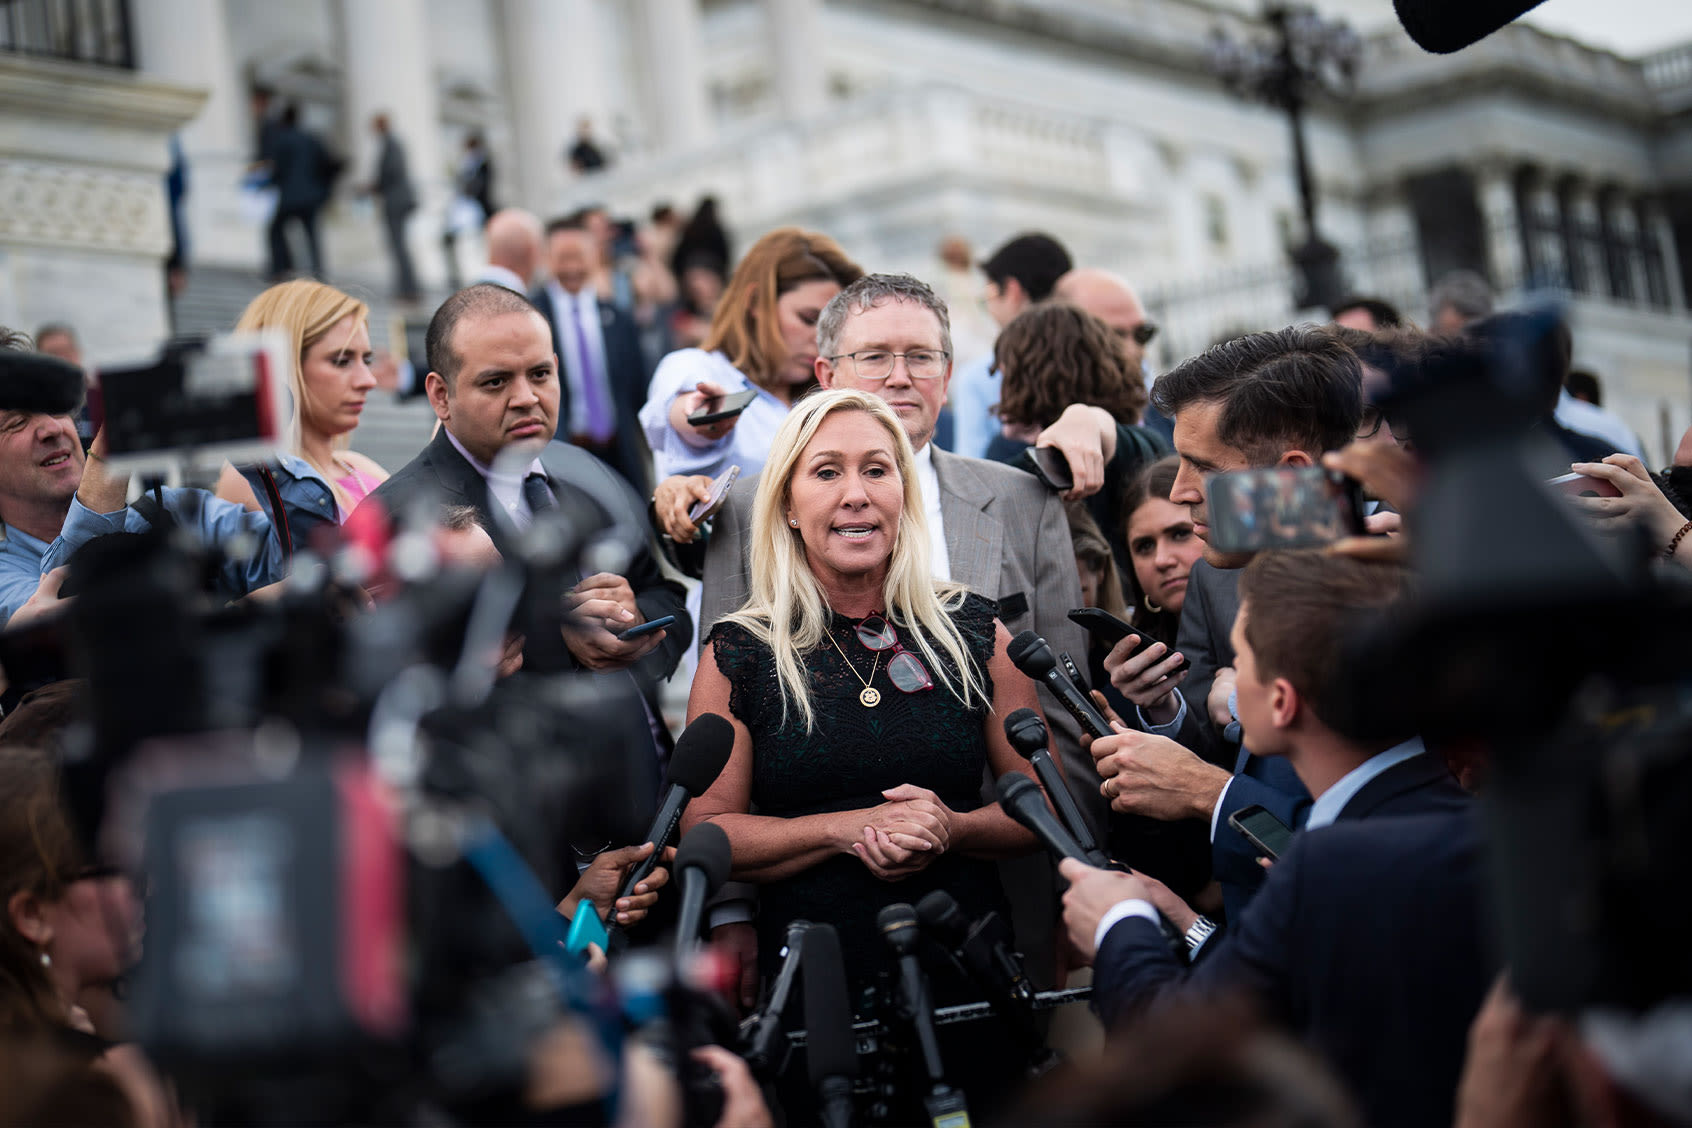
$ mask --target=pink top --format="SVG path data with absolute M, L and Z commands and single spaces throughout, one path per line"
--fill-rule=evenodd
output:
M 362 500 L 380 484 L 376 479 L 354 468 L 347 476 L 336 479 L 335 483 L 351 500 L 351 506 L 341 507 L 340 520 L 343 524 L 352 509 L 356 507 Z

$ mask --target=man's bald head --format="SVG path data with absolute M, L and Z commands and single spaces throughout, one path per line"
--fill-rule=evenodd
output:
M 1150 339 L 1147 331 L 1151 325 L 1137 296 L 1129 285 L 1115 274 L 1097 268 L 1077 268 L 1062 276 L 1054 287 L 1053 298 L 1076 306 L 1105 323 L 1122 344 L 1131 369 L 1139 373 L 1143 362 L 1145 342 Z
M 485 229 L 489 263 L 511 271 L 528 283 L 532 283 L 540 268 L 544 247 L 544 228 L 538 217 L 523 209 L 511 207 L 498 210 L 488 219 Z

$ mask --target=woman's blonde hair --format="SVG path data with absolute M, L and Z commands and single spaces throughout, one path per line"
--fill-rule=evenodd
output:
M 316 344 L 339 322 L 350 315 L 360 322 L 368 322 L 369 310 L 365 303 L 331 286 L 308 279 L 299 279 L 270 287 L 252 300 L 237 323 L 235 331 L 279 330 L 288 338 L 293 363 L 288 376 L 295 406 L 288 420 L 288 444 L 295 453 L 301 453 L 300 424 L 310 399 L 303 379 L 303 361 L 308 350 Z M 346 447 L 350 442 L 350 436 L 342 435 L 335 438 L 336 447 Z
M 949 613 L 960 605 L 968 589 L 962 585 L 934 580 L 924 508 L 908 436 L 892 411 L 880 398 L 854 390 L 831 390 L 807 396 L 795 405 L 775 437 L 754 501 L 750 550 L 750 596 L 744 607 L 728 617 L 771 648 L 782 690 L 784 724 L 790 704 L 798 706 L 808 732 L 816 720 L 803 656 L 825 644 L 830 612 L 825 593 L 810 568 L 800 530 L 790 527 L 785 517 L 791 497 L 791 483 L 802 456 L 825 421 L 838 412 L 858 411 L 870 415 L 891 437 L 903 490 L 903 505 L 882 588 L 888 621 L 907 630 L 908 647 L 918 653 L 938 683 L 968 706 L 979 700 L 991 707 L 982 677 Z
M 844 289 L 864 273 L 829 236 L 792 227 L 775 229 L 758 240 L 739 261 L 721 296 L 701 348 L 706 351 L 722 351 L 731 364 L 759 386 L 769 387 L 789 353 L 779 327 L 777 303 L 780 296 L 810 281 L 832 281 Z

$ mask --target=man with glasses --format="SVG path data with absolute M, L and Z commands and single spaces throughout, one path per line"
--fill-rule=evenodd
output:
M 1058 652 L 1085 655 L 1085 633 L 1067 618 L 1067 610 L 1083 605 L 1062 499 L 1031 475 L 1011 467 L 938 450 L 930 443 L 952 373 L 952 348 L 948 308 L 929 286 L 908 275 L 870 274 L 845 289 L 826 305 L 818 321 L 817 379 L 826 388 L 852 388 L 879 396 L 895 411 L 912 443 L 937 577 L 957 581 L 998 602 L 1000 619 L 1013 634 L 1032 628 Z M 755 485 L 742 479 L 729 493 L 706 549 L 700 622 L 703 636 L 714 622 L 744 604 L 748 593 L 747 531 Z M 1016 859 L 1005 881 L 1031 974 L 1043 985 L 1050 983 L 1053 893 L 1045 858 Z M 1079 728 L 1043 686 L 1041 702 L 1077 802 L 1099 836 L 1106 815 L 1091 757 L 1081 749 Z M 712 924 L 726 923 L 724 916 L 714 913 Z

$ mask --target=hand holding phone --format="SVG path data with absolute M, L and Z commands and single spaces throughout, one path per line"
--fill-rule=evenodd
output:
M 687 422 L 693 427 L 701 427 L 735 418 L 757 397 L 757 390 L 753 387 L 736 392 L 712 397 L 706 401 L 695 411 L 687 416 Z
M 1233 553 L 1250 553 L 1271 549 L 1323 546 L 1364 532 L 1361 485 L 1342 473 L 1319 466 L 1280 466 L 1215 474 L 1207 486 L 1210 521 L 1209 543 L 1218 551 Z
M 740 474 L 740 467 L 734 464 L 712 481 L 706 498 L 695 503 L 688 512 L 688 520 L 697 529 L 701 523 L 713 516 L 722 505 L 728 492 Z
M 1251 805 L 1235 812 L 1229 816 L 1228 822 L 1231 827 L 1246 838 L 1259 853 L 1272 861 L 1277 860 L 1291 844 L 1294 832 L 1276 816 L 1260 805 Z
M 631 627 L 617 635 L 619 641 L 633 641 L 668 627 L 676 621 L 676 615 L 667 615 Z
M 1548 480 L 1546 484 L 1556 491 L 1572 496 L 1593 497 L 1619 497 L 1623 496 L 1619 488 L 1613 483 L 1602 478 L 1575 473 L 1570 473 Z
M 1031 447 L 1028 452 L 1035 476 L 1050 489 L 1056 492 L 1063 493 L 1074 488 L 1074 478 L 1067 461 L 1062 453 L 1056 447 Z

